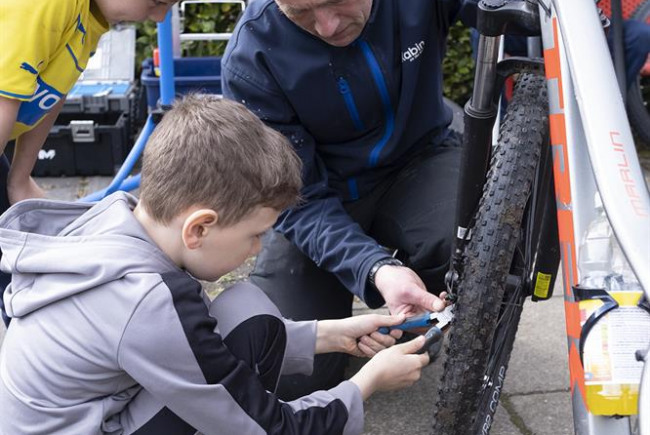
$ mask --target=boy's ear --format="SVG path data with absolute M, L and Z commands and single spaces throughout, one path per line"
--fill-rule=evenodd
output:
M 200 247 L 206 235 L 218 225 L 218 214 L 216 211 L 209 209 L 201 209 L 193 212 L 185 218 L 182 228 L 182 237 L 184 245 L 189 249 L 195 249 Z

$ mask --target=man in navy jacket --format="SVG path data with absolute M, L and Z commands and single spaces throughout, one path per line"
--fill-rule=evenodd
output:
M 451 252 L 460 148 L 460 137 L 448 129 L 453 116 L 442 97 L 442 64 L 448 30 L 459 14 L 472 11 L 464 6 L 477 0 L 256 0 L 249 5 L 235 30 L 222 61 L 223 92 L 226 97 L 240 101 L 267 123 L 289 137 L 304 164 L 303 203 L 282 215 L 259 257 L 251 279 L 275 302 L 285 316 L 295 319 L 334 318 L 350 316 L 353 293 L 374 309 L 386 303 L 391 312 L 415 312 L 444 309 L 444 277 Z M 312 379 L 284 379 L 278 392 L 287 399 L 337 383 L 343 375 L 346 359 L 331 357 L 316 362 Z

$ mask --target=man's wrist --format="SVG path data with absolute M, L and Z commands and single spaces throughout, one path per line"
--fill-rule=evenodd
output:
M 403 266 L 403 263 L 399 260 L 395 258 L 391 257 L 386 257 L 375 262 L 371 268 L 368 274 L 368 281 L 373 288 L 377 289 L 376 283 L 375 281 L 377 273 L 382 266 L 388 265 L 399 266 Z

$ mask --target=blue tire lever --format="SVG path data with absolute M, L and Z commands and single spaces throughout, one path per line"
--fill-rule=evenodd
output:
M 389 327 L 381 327 L 377 330 L 383 334 L 388 334 L 392 330 L 396 329 L 403 330 L 408 330 L 418 328 L 425 327 L 433 323 L 434 318 L 434 313 L 428 312 L 422 315 L 407 318 L 404 322 L 398 325 L 394 325 Z

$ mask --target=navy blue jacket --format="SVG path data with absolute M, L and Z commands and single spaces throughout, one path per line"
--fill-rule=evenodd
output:
M 345 286 L 371 306 L 382 305 L 382 297 L 366 283 L 369 270 L 376 261 L 387 256 L 386 252 L 353 221 L 343 208 L 343 202 L 356 200 L 368 193 L 388 174 L 400 168 L 433 136 L 434 144 L 444 140 L 453 115 L 442 99 L 442 66 L 447 34 L 463 3 L 476 0 L 374 0 L 369 20 L 359 38 L 347 47 L 333 47 L 298 27 L 282 14 L 273 0 L 256 0 L 250 4 L 236 28 L 222 60 L 223 93 L 227 97 L 242 102 L 268 124 L 288 137 L 303 161 L 304 203 L 282 214 L 276 228 L 321 267 L 334 273 Z

